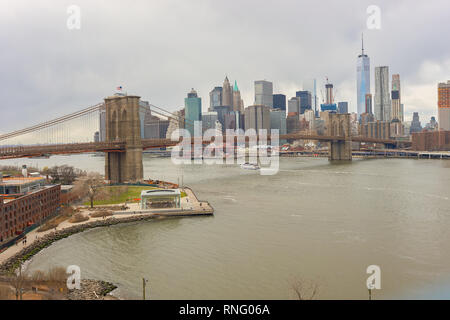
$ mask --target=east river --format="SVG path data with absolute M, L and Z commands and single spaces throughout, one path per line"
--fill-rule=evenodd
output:
M 450 298 L 450 160 L 415 160 L 397 159 L 355 160 L 351 163 L 330 164 L 325 158 L 282 158 L 279 173 L 273 176 L 263 176 L 254 171 L 242 169 L 235 165 L 174 165 L 169 158 L 152 158 L 146 155 L 144 162 L 145 177 L 184 183 L 192 188 L 200 199 L 209 201 L 215 209 L 214 217 L 167 219 L 95 229 L 75 235 L 55 243 L 35 256 L 29 266 L 31 270 L 45 270 L 52 266 L 79 265 L 83 278 L 101 279 L 115 283 L 119 288 L 113 293 L 122 298 L 140 299 L 142 294 L 142 277 L 148 278 L 147 297 L 154 299 L 289 299 L 294 297 L 291 287 L 297 281 L 317 284 L 319 288 L 318 299 L 368 299 L 366 267 L 377 264 L 381 269 L 381 289 L 373 292 L 374 299 L 389 298 Z M 68 164 L 87 170 L 103 172 L 104 158 L 87 155 L 77 155 L 38 159 L 1 161 L 0 164 L 27 164 L 42 167 L 57 164 Z

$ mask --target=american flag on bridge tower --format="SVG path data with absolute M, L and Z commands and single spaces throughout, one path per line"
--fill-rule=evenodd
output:
M 122 86 L 118 86 L 117 88 L 116 86 L 116 90 L 120 91 L 121 89 L 122 91 Z

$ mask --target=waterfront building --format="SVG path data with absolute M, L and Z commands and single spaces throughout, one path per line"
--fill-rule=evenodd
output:
M 254 82 L 255 92 L 255 101 L 254 105 L 262 105 L 266 106 L 270 108 L 273 108 L 273 83 L 265 80 L 259 80 Z
M 391 119 L 394 120 L 396 119 L 402 122 L 405 120 L 402 118 L 401 101 L 400 80 L 400 75 L 398 74 L 393 74 L 392 77 L 392 87 L 391 96 L 392 106 L 391 111 L 392 109 L 392 114 Z
M 439 130 L 450 131 L 450 80 L 448 80 L 447 83 L 438 83 L 438 114 Z
M 343 114 L 348 113 L 348 102 L 338 102 L 338 113 Z
M 450 131 L 439 130 L 437 131 L 427 131 L 412 133 L 412 150 L 419 151 L 450 151 Z
M 381 121 L 391 121 L 391 104 L 389 92 L 389 66 L 381 66 L 375 68 L 375 90 L 374 107 L 375 119 Z
M 140 209 L 144 210 L 152 208 L 181 208 L 181 193 L 180 189 L 152 189 L 150 190 L 142 190 L 140 198 Z
M 292 97 L 288 102 L 288 114 L 290 114 L 295 113 L 300 114 L 300 98 L 298 97 Z
M 273 108 L 282 110 L 286 111 L 286 96 L 283 94 L 274 94 L 273 97 Z
M 414 112 L 413 115 L 413 119 L 411 123 L 410 129 L 410 133 L 421 132 L 422 130 L 421 122 L 420 121 L 418 112 Z
M 299 112 L 300 114 L 304 114 L 305 111 L 308 110 L 312 109 L 312 97 L 311 92 L 304 90 L 302 91 L 297 91 L 296 94 L 296 98 L 297 96 L 300 100 L 300 107 Z
M 192 87 L 192 90 L 188 94 L 186 99 L 185 97 L 185 123 L 186 129 L 190 132 L 191 136 L 194 136 L 194 121 L 201 121 L 202 117 L 202 110 L 201 98 L 198 96 L 196 91 Z
M 52 214 L 59 208 L 61 201 L 61 185 L 46 185 L 46 181 L 44 177 L 12 177 L 4 178 L 0 173 L 0 245 L 6 243 L 10 240 L 23 233 L 34 225 L 39 223 Z
M 223 88 L 221 87 L 216 87 L 209 93 L 210 99 L 210 104 L 209 111 L 211 111 L 217 106 L 221 106 L 222 104 L 222 92 Z
M 245 110 L 245 130 L 252 129 L 258 130 L 261 129 L 265 129 L 270 133 L 270 107 L 263 105 L 254 105 L 252 106 L 248 106 Z
M 373 113 L 367 111 L 366 95 L 370 93 L 370 58 L 364 53 L 364 49 L 363 38 L 362 39 L 362 49 L 360 54 L 357 59 L 357 112 L 359 117 L 363 112 L 369 113 Z
M 232 108 L 233 106 L 233 93 L 232 88 L 229 81 L 227 75 L 223 83 L 222 92 L 222 102 L 221 106 L 227 106 Z

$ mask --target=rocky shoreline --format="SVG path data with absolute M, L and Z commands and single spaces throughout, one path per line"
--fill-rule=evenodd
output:
M 82 279 L 80 285 L 80 290 L 75 289 L 68 292 L 66 296 L 68 300 L 103 300 L 108 299 L 116 300 L 117 298 L 112 295 L 107 295 L 117 288 L 114 284 L 104 281 L 98 280 Z
M 158 218 L 158 216 L 152 215 L 138 215 L 129 217 L 121 218 L 112 217 L 107 219 L 83 223 L 47 234 L 34 241 L 28 246 L 8 259 L 0 265 L 0 276 L 8 276 L 14 273 L 17 268 L 36 254 L 58 240 L 66 238 L 74 234 L 79 233 L 92 228 L 105 227 L 122 223 L 126 223 L 153 219 Z M 117 288 L 114 284 L 104 281 L 87 279 L 81 281 L 81 290 L 70 290 L 66 297 L 70 300 L 95 300 L 102 299 L 112 291 Z

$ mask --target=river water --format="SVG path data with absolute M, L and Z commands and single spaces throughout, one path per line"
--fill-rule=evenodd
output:
M 152 158 L 144 156 L 145 177 L 177 182 L 179 178 L 192 188 L 200 199 L 209 201 L 215 209 L 215 216 L 157 220 L 90 230 L 59 241 L 35 256 L 29 266 L 31 270 L 45 270 L 52 266 L 79 265 L 83 278 L 95 278 L 113 282 L 119 287 L 114 293 L 122 298 L 140 299 L 142 294 L 142 276 L 149 279 L 147 296 L 153 299 L 285 299 L 294 298 L 292 284 L 299 280 L 305 283 L 319 285 L 319 299 L 368 299 L 366 267 L 377 264 L 381 269 L 381 290 L 374 290 L 373 298 L 450 298 L 450 161 L 440 160 L 380 159 L 364 160 L 355 159 L 352 163 L 330 163 L 325 158 L 281 158 L 279 174 L 272 176 L 263 176 L 254 171 L 244 170 L 232 165 L 192 165 L 176 166 L 167 158 Z M 86 155 L 41 159 L 1 161 L 1 164 L 26 164 L 40 167 L 66 163 L 87 170 L 103 171 L 104 158 Z

